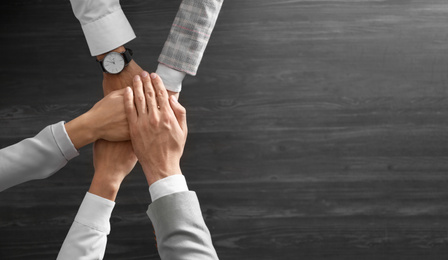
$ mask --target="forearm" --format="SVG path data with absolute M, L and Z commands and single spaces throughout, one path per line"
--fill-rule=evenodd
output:
M 111 201 L 115 201 L 117 194 L 121 184 L 122 180 L 114 179 L 112 179 L 112 176 L 107 173 L 103 173 L 95 172 L 91 185 L 89 189 L 89 193 L 91 193 L 109 200 Z
M 58 259 L 103 259 L 107 241 L 107 236 L 110 231 L 110 225 L 109 221 L 115 203 L 114 201 L 122 181 L 135 165 L 136 161 L 135 155 L 129 155 L 132 149 L 131 145 L 125 150 L 119 149 L 118 142 L 107 142 L 103 140 L 98 140 L 94 145 L 94 161 L 95 173 L 89 191 L 86 195 L 80 207 L 73 224 L 64 242 L 59 254 Z
M 114 202 L 90 193 L 87 193 L 80 207 L 73 223 L 64 241 L 57 258 L 62 260 L 69 259 L 103 259 L 107 242 L 107 236 L 110 232 L 110 225 L 109 220 L 115 204 Z
M 16 144 L 0 150 L 0 192 L 8 188 L 30 180 L 47 178 L 63 167 L 71 159 L 75 157 L 79 154 L 71 142 L 64 128 L 63 121 L 47 127 L 34 137 L 26 139 Z
M 183 175 L 176 174 L 162 179 L 152 184 L 149 189 L 153 203 L 149 207 L 147 213 L 153 224 L 155 231 L 159 254 L 162 259 L 218 259 L 217 255 L 212 243 L 210 233 L 203 219 L 198 201 L 194 192 L 189 192 L 186 181 Z
M 186 73 L 181 71 L 176 70 L 172 68 L 170 68 L 163 64 L 159 63 L 156 72 L 160 77 L 164 83 L 165 87 L 170 95 L 175 95 L 177 99 L 179 96 L 179 92 L 181 91 L 182 87 L 182 82 L 186 75 Z
M 95 123 L 90 122 L 89 116 L 88 114 L 84 114 L 76 118 L 65 124 L 65 128 L 70 139 L 74 146 L 77 150 L 93 142 L 99 138 L 97 131 L 95 128 Z
M 157 241 L 159 254 L 162 259 L 219 259 L 212 243 L 210 233 L 203 219 L 198 200 L 195 193 L 190 191 L 169 194 L 160 198 L 152 203 L 149 207 L 147 213 L 154 227 Z
M 162 52 L 159 57 L 159 62 L 170 68 L 195 76 L 211 34 L 213 30 L 223 2 L 222 0 L 183 0 L 173 23 L 168 37 L 164 45 Z
M 98 0 L 94 1 L 74 0 L 70 0 L 74 14 L 80 23 L 84 33 L 92 56 L 103 54 L 127 43 L 136 37 L 132 28 L 121 8 L 119 0 Z

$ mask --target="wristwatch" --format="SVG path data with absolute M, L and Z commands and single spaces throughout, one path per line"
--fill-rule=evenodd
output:
M 119 74 L 129 63 L 132 59 L 133 52 L 130 48 L 129 50 L 127 47 L 125 51 L 121 53 L 117 52 L 111 52 L 107 53 L 105 57 L 101 60 L 96 59 L 96 60 L 100 66 L 101 70 L 106 73 L 115 74 Z

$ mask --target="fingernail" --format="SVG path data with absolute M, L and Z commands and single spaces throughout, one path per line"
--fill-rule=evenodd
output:
M 129 93 L 132 91 L 130 86 L 127 86 L 126 88 L 126 92 Z
M 148 73 L 145 71 L 143 71 L 141 75 L 143 75 L 141 76 L 145 78 L 148 77 Z
M 137 75 L 134 77 L 134 81 L 140 81 L 140 77 L 141 76 Z
M 173 102 L 176 103 L 178 102 L 177 98 L 173 95 L 170 97 Z
M 154 73 L 152 73 L 151 76 L 152 79 L 155 79 L 156 78 L 156 74 Z

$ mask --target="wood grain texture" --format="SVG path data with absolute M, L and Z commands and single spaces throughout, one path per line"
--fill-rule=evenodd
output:
M 226 1 L 196 77 L 186 77 L 180 100 L 188 109 L 189 136 L 182 164 L 190 189 L 196 191 L 220 259 L 446 259 L 448 252 L 448 5 L 447 0 L 291 0 L 287 1 L 242 0 Z M 1 2 L 1 35 L 2 53 L 0 108 L 0 148 L 34 135 L 48 124 L 73 118 L 88 110 L 101 96 L 101 76 L 89 53 L 79 24 L 72 13 L 69 1 L 17 1 Z M 50 259 L 55 258 L 91 180 L 93 170 L 91 147 L 87 147 L 60 172 L 48 179 L 26 183 L 0 193 L 0 259 Z M 106 259 L 158 259 L 151 224 L 145 213 L 150 200 L 142 171 L 138 166 L 122 185 L 113 214 Z M 123 1 L 120 2 L 138 37 L 128 45 L 136 52 L 136 61 L 148 70 L 153 70 L 180 1 Z

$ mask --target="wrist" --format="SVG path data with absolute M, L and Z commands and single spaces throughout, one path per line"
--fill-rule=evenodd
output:
M 94 177 L 91 184 L 90 189 L 89 187 L 89 192 L 98 196 L 108 199 L 108 200 L 115 201 L 118 192 L 121 185 L 122 180 L 115 179 L 107 177 L 110 176 L 106 173 L 103 174 L 101 171 L 95 171 Z
M 97 114 L 98 114 L 97 110 L 93 109 L 89 110 L 89 111 L 82 115 L 83 123 L 83 128 L 85 131 L 91 143 L 95 142 L 96 140 L 104 138 L 103 137 L 103 132 L 104 132 L 101 125 L 102 121 L 98 119 Z
M 159 62 L 156 72 L 159 75 L 163 82 L 167 90 L 172 92 L 180 92 L 182 88 L 182 83 L 186 75 L 186 73 L 167 66 L 167 65 L 160 63 Z
M 115 90 L 125 88 L 128 86 L 132 86 L 132 81 L 134 76 L 141 73 L 143 71 L 141 67 L 132 59 L 127 66 L 125 66 L 123 70 L 119 74 L 115 74 L 103 73 L 103 88 L 104 96 Z
M 66 131 L 70 139 L 74 146 L 77 150 L 90 143 L 94 142 L 97 138 L 97 133 L 92 127 L 94 124 L 89 123 L 89 112 L 88 112 L 76 118 L 65 124 Z
M 178 175 L 178 174 L 182 175 L 182 171 L 181 171 L 180 167 L 165 167 L 163 168 L 167 170 L 160 169 L 155 169 L 148 166 L 142 165 L 142 168 L 146 177 L 148 185 L 150 186 L 154 183 L 160 180 L 173 175 Z
M 179 99 L 180 92 L 179 94 L 179 92 L 175 92 L 168 90 L 167 91 L 168 95 L 171 96 L 175 96 L 177 100 L 178 99 Z

